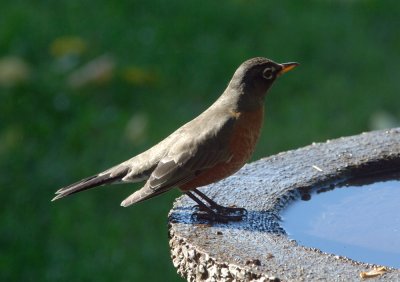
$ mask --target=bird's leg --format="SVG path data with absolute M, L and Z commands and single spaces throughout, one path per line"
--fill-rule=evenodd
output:
M 192 193 L 190 192 L 186 192 L 187 195 L 194 201 L 198 204 L 198 206 L 206 213 L 196 213 L 197 218 L 207 220 L 209 220 L 221 222 L 235 221 L 239 221 L 242 219 L 242 215 L 239 216 L 235 215 L 227 215 L 219 213 L 215 211 L 210 207 L 205 204 Z
M 225 214 L 239 213 L 242 215 L 243 215 L 247 214 L 247 210 L 243 208 L 227 207 L 222 206 L 218 204 L 203 193 L 198 190 L 199 189 L 194 189 L 193 192 L 194 192 L 201 198 L 209 204 L 211 208 L 216 210 L 218 212 L 216 213 Z
M 204 212 L 210 213 L 215 212 L 210 207 L 205 204 L 192 193 L 190 192 L 186 192 L 187 195 L 194 201 L 199 205 L 197 205 L 201 211 L 206 211 Z

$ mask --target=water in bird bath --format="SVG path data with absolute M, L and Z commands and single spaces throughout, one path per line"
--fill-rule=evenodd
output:
M 288 206 L 286 210 L 282 212 L 283 227 L 291 239 L 295 239 L 300 245 L 317 248 L 324 252 L 347 257 L 358 261 L 400 268 L 400 172 L 383 177 L 359 179 L 342 185 L 318 190 L 314 192 L 301 194 L 303 201 L 297 201 Z

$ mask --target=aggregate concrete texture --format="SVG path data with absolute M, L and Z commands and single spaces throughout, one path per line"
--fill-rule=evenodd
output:
M 386 171 L 400 171 L 400 127 L 388 130 L 371 132 L 349 137 L 345 137 L 321 143 L 317 143 L 298 149 L 281 153 L 247 165 L 234 175 L 219 182 L 199 189 L 218 203 L 227 206 L 244 207 L 248 212 L 247 217 L 239 222 L 220 223 L 201 221 L 192 216 L 194 211 L 194 202 L 185 195 L 177 199 L 169 215 L 169 233 L 172 260 L 180 275 L 190 281 L 360 281 L 360 272 L 372 270 L 374 265 L 356 261 L 333 254 L 328 254 L 306 246 L 301 246 L 295 241 L 288 238 L 280 222 L 280 214 L 286 206 L 306 192 L 358 177 Z M 372 279 L 372 281 L 400 281 L 400 270 L 389 268 L 384 275 Z

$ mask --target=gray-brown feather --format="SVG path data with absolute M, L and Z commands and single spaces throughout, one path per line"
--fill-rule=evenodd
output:
M 214 121 L 202 120 L 202 115 L 191 122 L 190 126 L 185 125 L 180 130 L 175 133 L 174 143 L 171 146 L 165 156 L 161 159 L 149 178 L 144 187 L 137 191 L 131 195 L 120 204 L 123 206 L 127 206 L 150 198 L 165 192 L 175 187 L 188 182 L 193 179 L 203 171 L 215 166 L 219 163 L 228 161 L 232 156 L 228 147 L 229 138 L 234 126 L 235 118 L 228 115 L 218 115 L 218 111 Z M 203 126 L 203 130 L 199 129 Z M 205 131 L 206 128 L 210 129 Z

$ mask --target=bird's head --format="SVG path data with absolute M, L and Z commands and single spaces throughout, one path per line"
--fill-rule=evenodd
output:
M 262 103 L 268 90 L 272 85 L 276 78 L 298 66 L 299 64 L 295 62 L 279 64 L 272 61 L 266 58 L 260 57 L 256 57 L 248 60 L 241 64 L 234 74 L 227 88 L 240 95 L 240 99 L 244 103 L 248 103 L 257 102 Z

